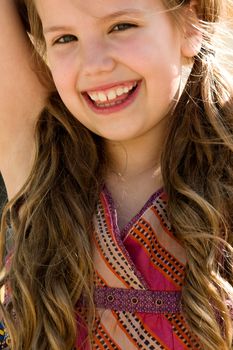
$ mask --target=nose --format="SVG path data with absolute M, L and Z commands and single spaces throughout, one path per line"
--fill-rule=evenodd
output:
M 111 54 L 109 46 L 105 43 L 100 41 L 96 41 L 92 40 L 89 44 L 84 47 L 82 47 L 81 60 L 81 68 L 84 76 L 93 76 L 105 73 L 111 72 L 114 68 L 116 64 L 112 54 Z

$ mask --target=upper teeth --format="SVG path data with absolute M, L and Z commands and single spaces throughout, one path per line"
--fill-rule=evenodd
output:
M 128 86 L 124 86 L 113 89 L 115 88 L 113 88 L 105 92 L 104 91 L 98 92 L 92 92 L 88 93 L 88 94 L 93 101 L 98 101 L 102 102 L 111 101 L 124 94 L 126 94 L 130 91 L 135 87 L 137 83 L 135 82 Z

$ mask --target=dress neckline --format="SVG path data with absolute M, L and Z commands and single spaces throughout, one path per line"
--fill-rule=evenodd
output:
M 111 193 L 105 184 L 103 187 L 103 192 L 107 200 L 112 216 L 113 219 L 114 217 L 115 229 L 123 241 L 125 239 L 127 235 L 130 230 L 140 218 L 147 210 L 149 208 L 153 205 L 156 199 L 163 193 L 164 193 L 164 188 L 162 187 L 158 189 L 153 193 L 150 195 L 148 199 L 142 207 L 130 220 L 120 231 L 120 229 L 118 225 L 117 214 L 117 210 L 112 196 Z

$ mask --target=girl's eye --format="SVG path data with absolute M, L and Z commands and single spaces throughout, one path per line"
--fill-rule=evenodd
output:
M 111 30 L 111 32 L 122 31 L 129 29 L 133 27 L 138 27 L 134 24 L 130 23 L 122 23 L 115 25 Z
M 76 36 L 68 34 L 69 35 L 66 35 L 62 36 L 53 43 L 55 44 L 66 44 L 71 42 L 76 41 L 78 40 Z

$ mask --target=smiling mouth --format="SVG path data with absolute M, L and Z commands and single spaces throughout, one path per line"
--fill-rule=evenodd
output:
M 89 106 L 90 106 L 96 110 L 102 111 L 106 110 L 110 110 L 111 108 L 123 106 L 129 102 L 130 102 L 135 93 L 138 89 L 140 81 L 135 81 L 133 82 L 109 89 L 105 91 L 98 91 L 84 92 L 83 95 Z

